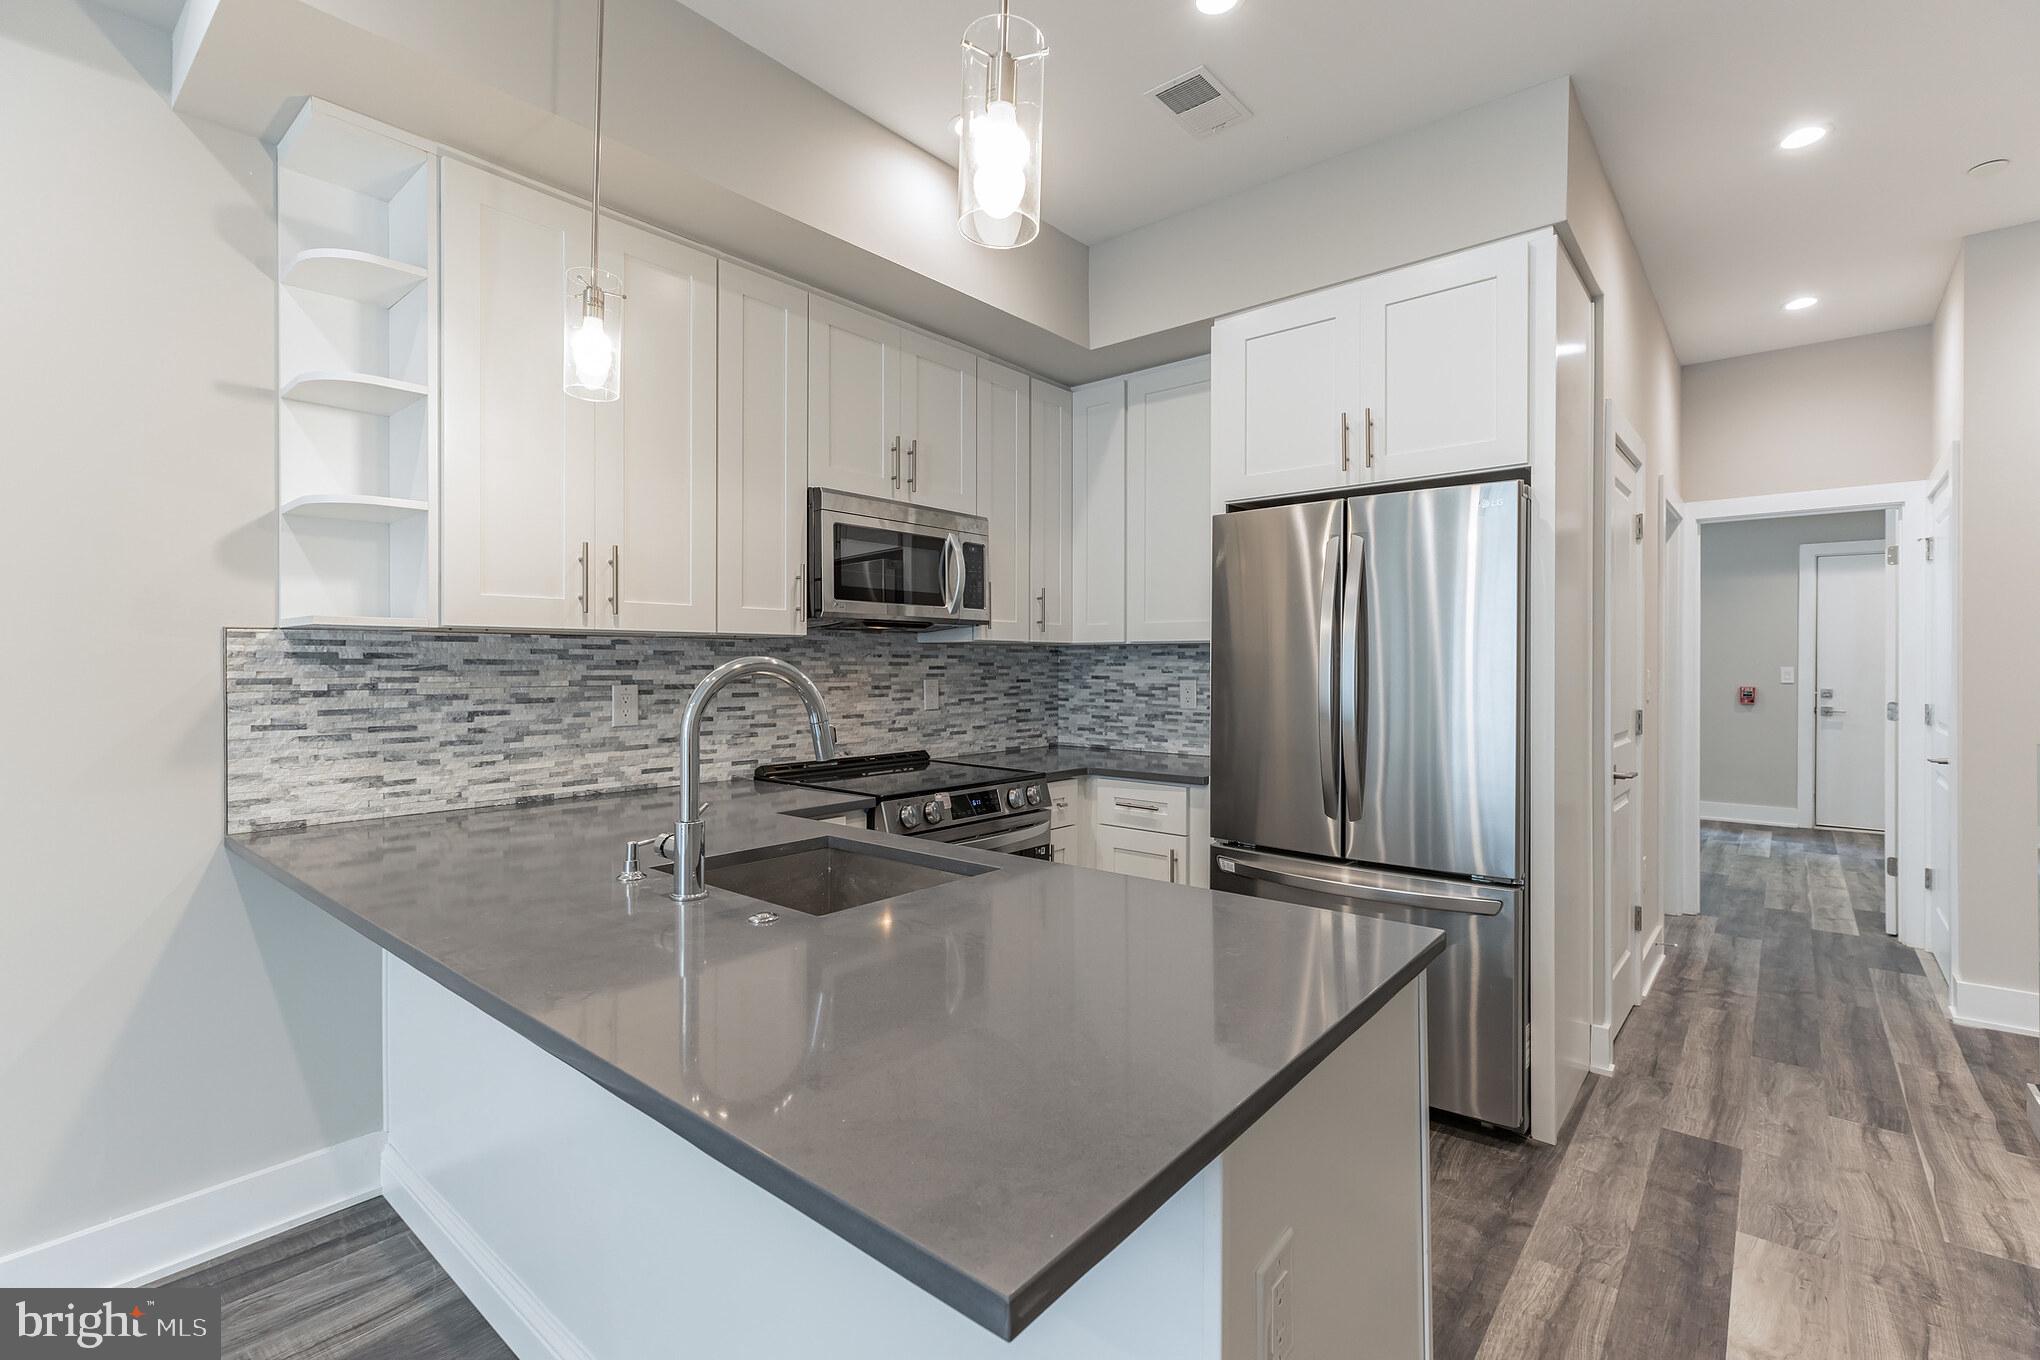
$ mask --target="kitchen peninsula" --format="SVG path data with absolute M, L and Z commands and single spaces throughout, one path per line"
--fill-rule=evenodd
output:
M 730 781 L 707 786 L 708 898 L 679 906 L 666 873 L 619 883 L 623 842 L 672 824 L 670 790 L 237 834 L 230 849 L 384 949 L 385 1193 L 519 1354 L 1019 1357 L 1249 1360 L 1296 1294 L 1310 1297 L 1308 1351 L 1328 1356 L 1359 1334 L 1383 1357 L 1428 1354 L 1423 970 L 1443 947 L 1438 932 L 1008 856 L 918 845 L 827 821 L 871 805 L 839 793 Z M 931 885 L 816 916 L 718 886 L 792 849 L 907 866 Z

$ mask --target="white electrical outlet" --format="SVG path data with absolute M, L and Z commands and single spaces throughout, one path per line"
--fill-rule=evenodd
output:
M 1179 682 L 1179 706 L 1185 709 L 1191 709 L 1195 707 L 1197 700 L 1197 686 L 1195 681 L 1190 679 L 1184 679 Z
M 636 726 L 640 721 L 640 693 L 635 685 L 613 684 L 611 688 L 612 713 L 611 717 L 612 727 Z
M 924 677 L 924 691 L 923 704 L 924 710 L 935 710 L 940 708 L 940 682 L 938 678 L 933 676 Z
M 1297 1353 L 1295 1326 L 1295 1279 L 1292 1229 L 1285 1229 L 1264 1258 L 1256 1274 L 1257 1326 L 1257 1360 L 1292 1360 Z

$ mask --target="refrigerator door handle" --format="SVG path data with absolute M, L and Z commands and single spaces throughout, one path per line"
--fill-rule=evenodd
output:
M 1326 541 L 1320 581 L 1320 607 L 1318 623 L 1318 646 L 1320 661 L 1318 681 L 1318 757 L 1323 811 L 1328 820 L 1338 817 L 1337 747 L 1339 742 L 1335 693 L 1337 670 L 1335 611 L 1337 600 L 1338 538 Z
M 1419 909 L 1485 916 L 1500 915 L 1505 903 L 1472 890 L 1462 892 L 1421 891 L 1392 887 L 1344 875 L 1330 865 L 1321 873 L 1307 873 L 1294 868 L 1227 852 L 1214 857 L 1216 866 L 1221 872 L 1329 895 Z
M 1365 567 L 1365 537 L 1349 533 L 1341 629 L 1346 653 L 1341 677 L 1341 717 L 1345 731 L 1343 747 L 1345 787 L 1348 805 L 1347 821 L 1358 823 L 1365 817 L 1365 784 L 1366 736 L 1369 680 L 1365 633 L 1361 621 Z

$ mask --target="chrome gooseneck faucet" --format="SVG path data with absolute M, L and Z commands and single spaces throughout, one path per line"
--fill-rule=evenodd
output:
M 703 823 L 704 809 L 700 785 L 700 729 L 705 713 L 718 692 L 733 681 L 752 674 L 772 678 L 792 688 L 805 707 L 818 759 L 833 759 L 835 752 L 833 729 L 820 690 L 809 676 L 789 663 L 769 657 L 756 656 L 734 659 L 713 670 L 694 690 L 684 710 L 680 737 L 679 814 L 674 838 L 675 900 L 692 901 L 706 896 Z

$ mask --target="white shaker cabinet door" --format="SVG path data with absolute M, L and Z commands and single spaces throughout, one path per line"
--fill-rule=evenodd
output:
M 1079 642 L 1126 642 L 1126 380 L 1111 380 L 1078 388 L 1073 394 L 1073 640 Z
M 1211 512 L 1206 492 L 1210 475 L 1210 367 L 1207 360 L 1195 359 L 1131 375 L 1126 381 L 1126 636 L 1129 641 L 1210 641 L 1211 632 L 1212 556 Z
M 577 205 L 449 159 L 442 168 L 442 618 L 450 626 L 545 629 L 580 628 L 593 622 L 595 561 L 595 409 L 563 392 L 565 269 L 587 258 L 589 214 Z
M 806 539 L 806 493 L 810 454 L 809 294 L 805 290 L 725 262 L 720 265 L 718 372 L 718 627 L 720 632 L 759 635 L 804 633 L 803 565 Z
M 1034 612 L 1030 588 L 1031 517 L 1031 462 L 1029 381 L 1025 375 L 986 359 L 977 361 L 976 512 L 988 520 L 987 591 L 990 619 L 985 637 L 1000 641 L 1025 641 L 1032 635 Z
M 1212 337 L 1211 509 L 1222 510 L 1226 502 L 1340 487 L 1355 479 L 1357 435 L 1366 403 L 1362 390 L 1360 285 L 1347 284 L 1262 307 L 1214 322 Z
M 977 513 L 977 360 L 970 352 L 926 336 L 904 330 L 901 334 L 900 433 L 906 442 L 905 460 L 907 497 L 912 503 L 968 514 Z
M 709 633 L 717 627 L 717 261 L 709 255 L 625 223 L 604 220 L 602 237 L 603 267 L 620 278 L 623 292 L 620 398 L 596 407 L 596 622 L 626 629 Z
M 1096 858 L 1092 867 L 1110 872 L 1167 882 L 1183 883 L 1188 881 L 1188 841 L 1180 836 L 1099 824 L 1092 832 Z
M 1362 364 L 1373 428 L 1356 431 L 1367 478 L 1377 482 L 1433 477 L 1521 464 L 1529 458 L 1529 244 L 1519 237 L 1464 251 L 1362 281 Z
M 1030 638 L 1041 642 L 1067 642 L 1072 640 L 1073 495 L 1072 476 L 1072 394 L 1068 390 L 1037 380 L 1032 380 L 1029 431 L 1031 445 L 1030 552 Z
M 906 494 L 904 443 L 900 426 L 902 331 L 894 324 L 821 297 L 811 297 L 808 340 L 810 395 L 809 407 L 809 482 L 814 486 L 875 497 L 902 499 Z

